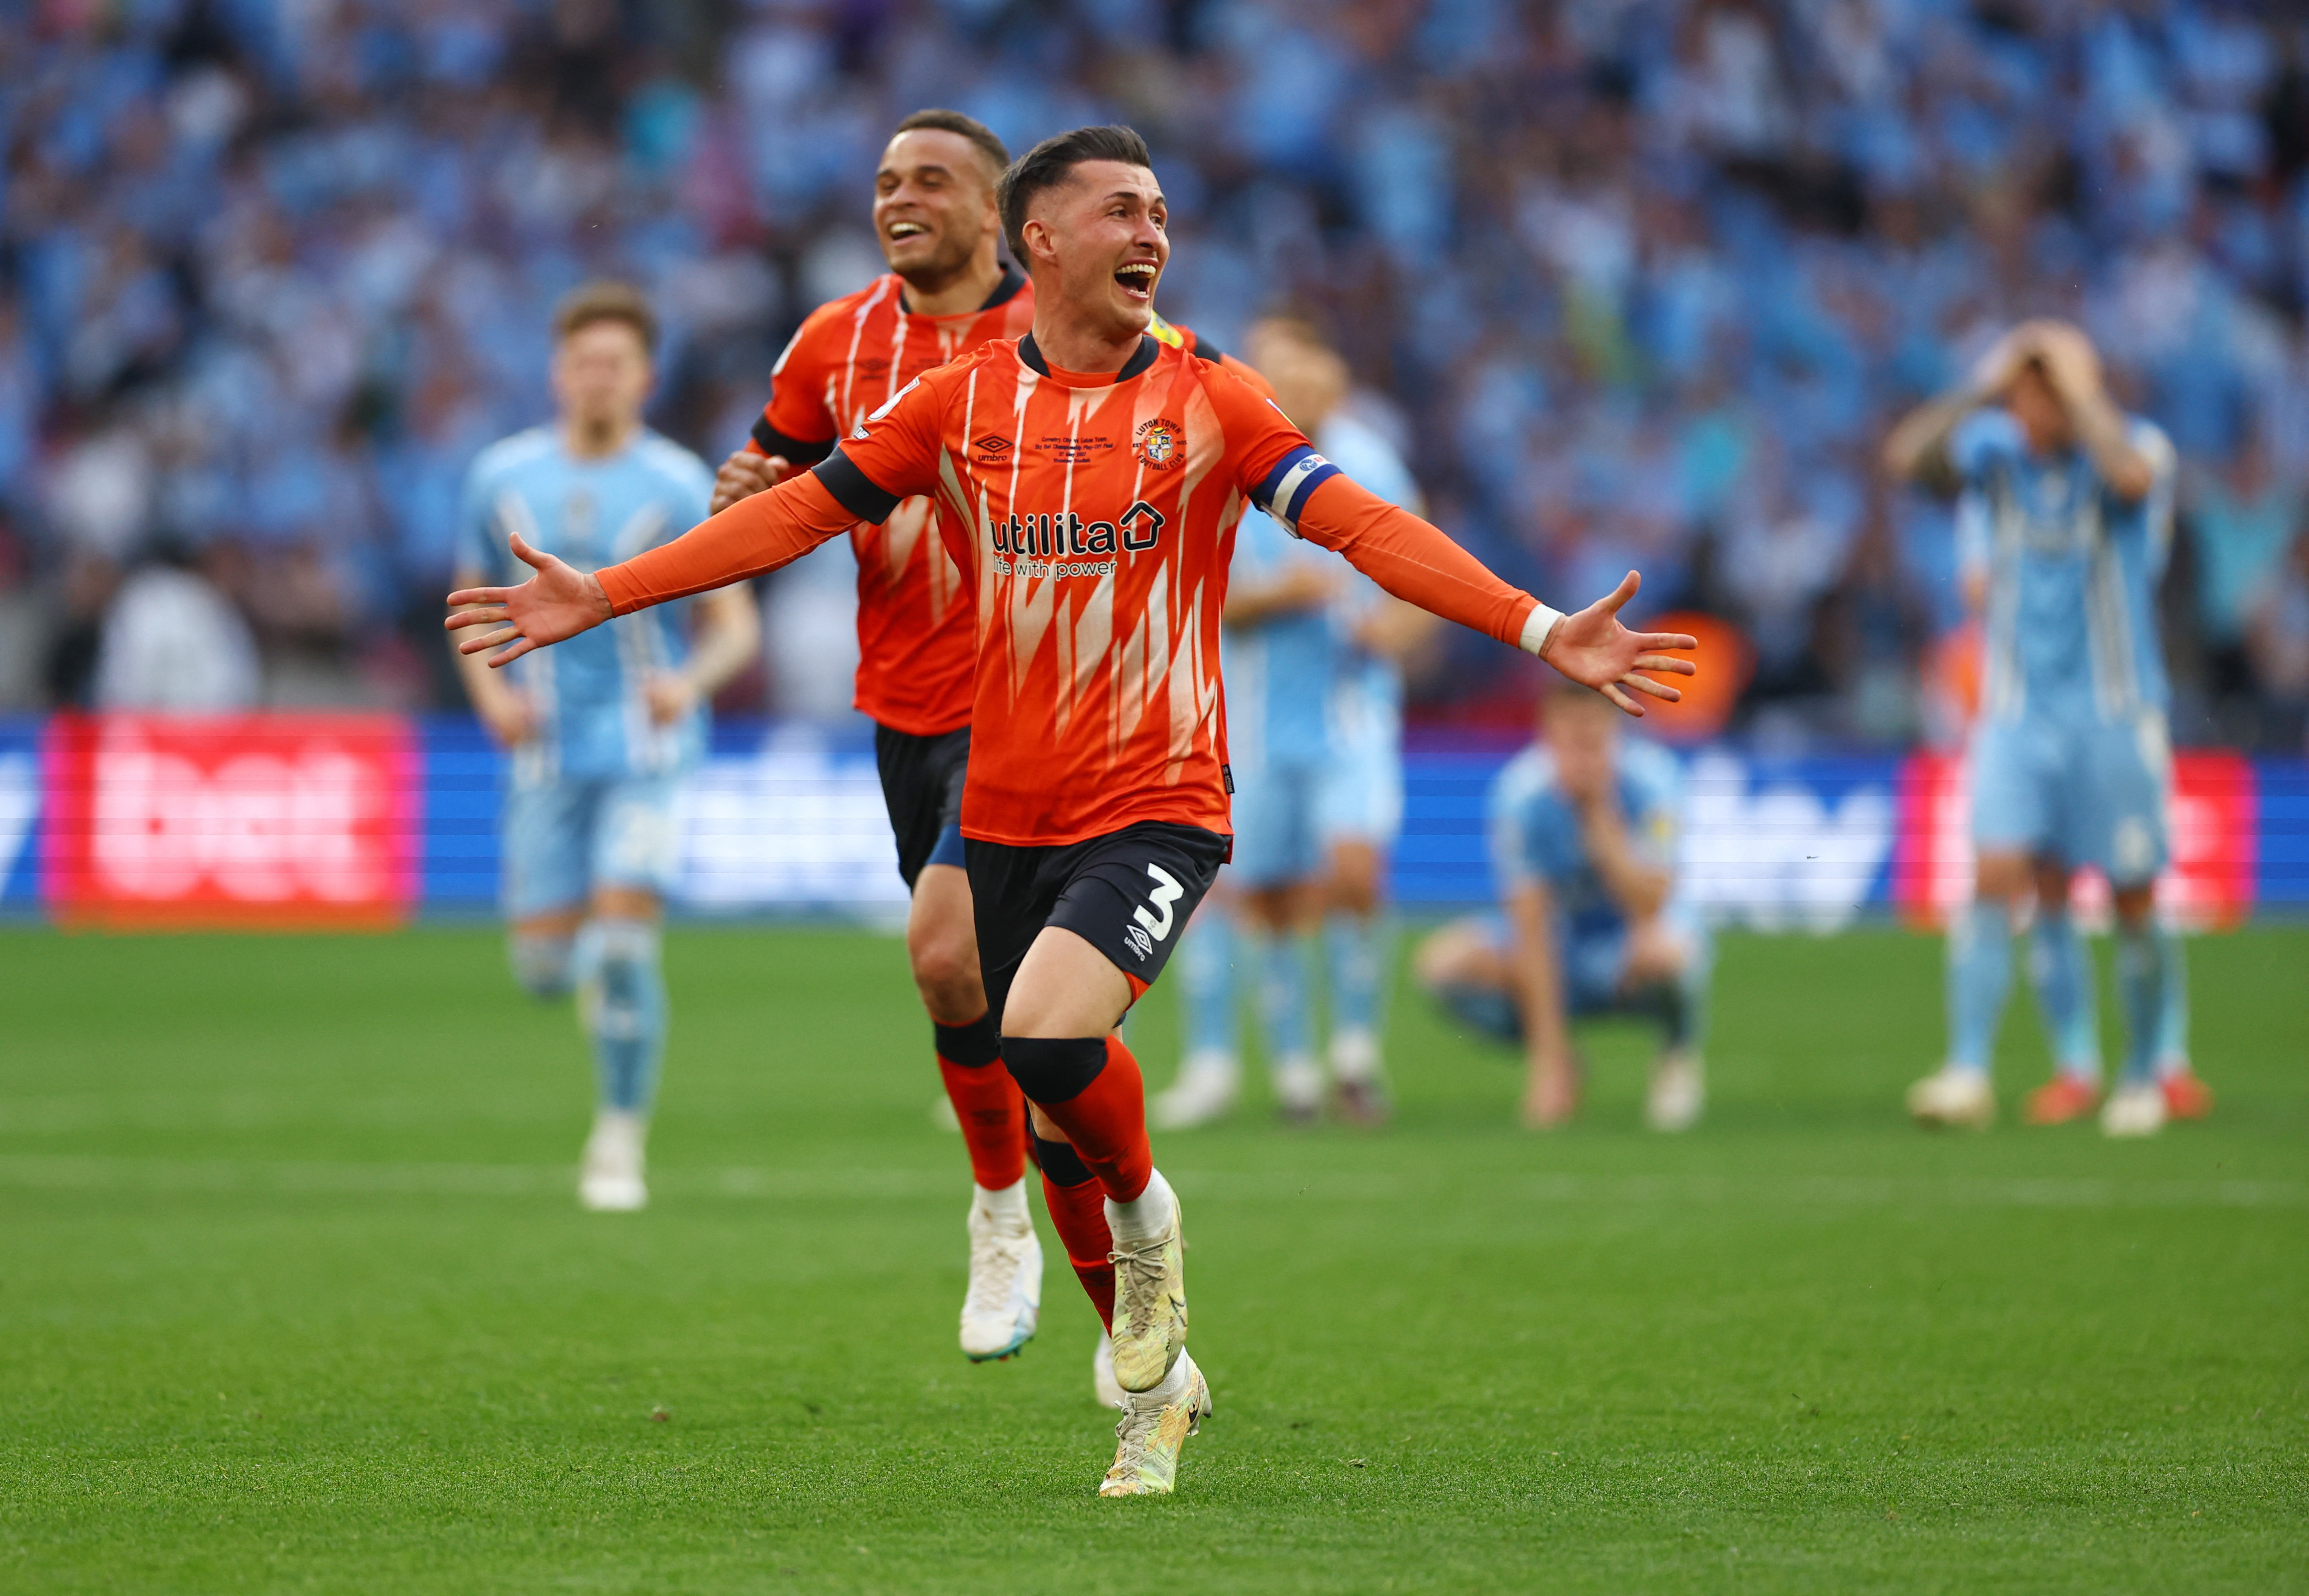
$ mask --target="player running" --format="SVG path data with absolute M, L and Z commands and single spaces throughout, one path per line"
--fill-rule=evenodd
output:
M 694 646 L 676 609 L 627 617 L 559 652 L 526 662 L 509 680 L 464 655 L 459 664 L 476 713 L 513 760 L 503 816 L 505 904 L 515 979 L 540 999 L 575 993 L 598 1067 L 597 1115 L 581 1164 L 580 1200 L 592 1210 L 633 1210 L 645 1205 L 644 1143 L 667 1026 L 658 922 L 679 862 L 673 809 L 677 783 L 702 750 L 705 703 L 753 656 L 759 624 L 741 586 L 698 599 Z M 466 587 L 509 577 L 510 547 L 547 551 L 576 571 L 626 559 L 692 527 L 706 514 L 711 479 L 703 461 L 643 426 L 656 325 L 645 299 L 627 285 L 604 282 L 576 290 L 557 308 L 552 379 L 558 420 L 497 442 L 477 457 L 465 485 L 457 533 L 458 580 Z
M 1379 1041 L 1381 992 L 1388 962 L 1383 906 L 1383 872 L 1402 816 L 1402 659 L 1429 636 L 1435 620 L 1284 533 L 1268 516 L 1253 510 L 1239 526 L 1222 634 L 1224 671 L 1232 686 L 1228 740 L 1238 788 L 1233 807 L 1232 902 L 1215 901 L 1198 915 L 1180 950 L 1182 1014 L 1189 1048 L 1177 1081 L 1155 1101 L 1156 1123 L 1178 1128 L 1224 1116 L 1239 1091 L 1232 952 L 1239 924 L 1251 947 L 1276 1102 L 1285 1121 L 1308 1123 L 1318 1115 L 1324 1083 L 1313 1050 L 1305 941 L 1320 927 L 1328 956 L 1329 1061 L 1336 1111 L 1345 1120 L 1377 1123 L 1388 1113 Z M 1293 317 L 1267 317 L 1251 330 L 1250 359 L 1274 386 L 1279 406 L 1345 473 L 1415 514 L 1422 497 L 1405 465 L 1385 438 L 1340 409 L 1351 385 L 1346 364 L 1312 324 Z
M 1630 692 L 1678 696 L 1639 670 L 1691 673 L 1691 664 L 1653 651 L 1691 640 L 1627 632 L 1614 618 L 1638 582 L 1567 618 L 1500 581 L 1445 536 L 1343 476 L 1246 380 L 1149 334 L 1153 299 L 1169 254 L 1164 203 L 1144 143 L 1128 128 L 1092 126 L 1046 140 L 1005 172 L 999 195 L 1009 245 L 1038 285 L 1033 329 L 928 373 L 853 431 L 814 470 L 731 507 L 673 546 L 590 576 L 532 550 L 537 577 L 519 586 L 463 591 L 448 625 L 492 627 L 461 646 L 503 663 L 642 607 L 778 568 L 860 520 L 881 522 L 909 495 L 939 496 L 951 551 L 978 594 L 973 745 L 961 817 L 982 971 L 1006 1066 L 1028 1099 L 1048 1182 L 1101 1193 L 1100 1207 L 1053 1205 L 1053 1219 L 1111 1332 L 1115 1375 L 1127 1398 L 1103 1496 L 1169 1492 L 1182 1443 L 1210 1408 L 1209 1390 L 1189 1354 L 1180 1205 L 1151 1158 L 1140 1071 L 1114 1027 L 1153 980 L 1227 854 L 1228 797 L 1217 634 L 1234 523 L 1254 503 L 1296 534 L 1339 551 L 1392 593 L 1534 652 L 1639 713 Z
M 1480 1030 L 1526 1047 L 1527 1075 L 1521 1115 L 1529 1129 L 1552 1129 L 1576 1113 L 1581 1084 L 1569 1033 L 1572 1017 L 1619 1012 L 1656 1020 L 1662 1035 L 1647 1097 L 1646 1122 L 1657 1132 L 1682 1132 L 1697 1123 L 1705 1103 L 1701 1045 L 1712 955 L 1705 924 L 1679 886 L 1675 852 L 1682 824 L 1681 773 L 1673 757 L 1655 744 L 1621 739 L 1616 717 L 1597 696 L 1566 680 L 1542 698 L 1541 741 L 1509 762 L 1494 783 L 1489 805 L 1492 862 L 1503 914 L 1456 922 L 1437 930 L 1417 950 L 1415 977 L 1447 1010 Z
M 906 942 L 914 981 L 933 1025 L 935 1057 L 971 1159 L 970 1270 L 958 1335 L 964 1354 L 977 1361 L 1007 1358 L 1038 1330 L 1042 1259 L 1025 1198 L 1025 1102 L 999 1061 L 995 1025 L 982 983 L 960 821 L 976 649 L 973 594 L 949 553 L 940 499 L 928 494 L 907 498 L 882 522 L 860 521 L 850 529 L 859 568 L 857 708 L 875 721 L 878 766 L 911 904 Z M 839 440 L 923 373 L 991 341 L 1019 337 L 1033 325 L 1033 286 L 998 254 L 1001 228 L 994 188 L 1009 159 L 1001 141 L 980 122 L 954 110 L 923 109 L 901 120 L 877 169 L 874 230 L 891 272 L 809 315 L 774 368 L 772 393 L 748 447 L 725 459 L 714 483 L 715 513 L 826 458 Z M 1194 334 L 1155 323 L 1164 342 L 1194 350 Z
M 1027 1131 L 1024 1099 L 999 1062 L 996 1028 L 981 980 L 959 817 L 968 754 L 975 636 L 973 594 L 947 551 L 938 499 L 918 494 L 878 522 L 860 521 L 850 529 L 858 567 L 859 664 L 853 704 L 874 721 L 877 762 L 911 904 L 906 943 L 913 980 L 931 1022 L 938 1069 L 964 1139 L 973 1173 L 969 1276 L 958 1328 L 962 1352 L 975 1361 L 1012 1356 L 1038 1329 L 1043 1265 L 1024 1184 Z M 1001 261 L 995 186 L 1009 158 L 999 137 L 971 117 L 927 108 L 901 120 L 876 170 L 873 227 L 890 272 L 809 316 L 773 369 L 771 395 L 748 447 L 723 462 L 713 489 L 715 512 L 826 459 L 839 440 L 923 373 L 992 340 L 1019 337 L 1032 326 L 1033 295 L 1024 275 Z
M 2122 414 L 2104 390 L 2097 354 L 2082 334 L 2059 322 L 2034 321 L 2008 333 L 1982 360 L 1969 383 L 1914 412 L 1887 442 L 1886 463 L 1897 475 L 1959 483 L 1959 534 L 1968 599 L 1985 612 L 1986 655 L 1982 707 L 1971 749 L 1971 823 L 1976 856 L 1976 900 L 1959 913 L 1948 942 L 1949 1053 L 1943 1069 L 1911 1087 L 1908 1109 L 1924 1124 L 1985 1126 L 1994 1116 L 1990 1054 L 2010 984 L 2011 918 L 2033 890 L 2036 912 L 2034 966 L 2059 1069 L 2030 1098 L 2024 1115 L 2033 1123 L 2057 1123 L 2088 1114 L 2100 1099 L 2100 1062 L 2089 961 L 2069 911 L 2072 872 L 2095 865 L 2112 884 L 2118 925 L 2118 978 L 2129 1029 L 2123 1077 L 2101 1110 L 2101 1128 L 2111 1136 L 2149 1136 L 2173 1116 L 2201 1117 L 2210 1098 L 2188 1065 L 2183 946 L 2155 916 L 2154 882 L 2167 856 L 2168 690 L 2158 638 L 2155 592 L 2170 546 L 2175 454 L 2160 429 Z

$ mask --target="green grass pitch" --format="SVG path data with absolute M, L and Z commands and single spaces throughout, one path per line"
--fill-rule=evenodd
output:
M 972 1367 L 955 1350 L 966 1175 L 958 1139 L 933 1125 L 928 1042 L 895 940 L 823 930 L 684 930 L 669 939 L 675 1028 L 645 1215 L 584 1216 L 570 1190 L 589 1087 L 572 1020 L 514 993 L 493 932 L 432 928 L 379 937 L 143 939 L 12 932 L 0 946 L 0 1591 L 470 1592 L 2304 1591 L 2309 1577 L 2309 932 L 2264 929 L 2192 943 L 2198 1059 L 2221 1096 L 2217 1118 L 2139 1145 L 2016 1126 L 2008 1112 L 2045 1066 L 2023 997 L 2004 1037 L 2005 1125 L 1984 1135 L 1924 1136 L 1902 1123 L 1898 1095 L 1939 1045 L 1938 942 L 1898 932 L 1725 941 L 1719 974 L 1708 1123 L 1674 1141 L 1639 1130 L 1642 1034 L 1597 1032 L 1587 1118 L 1548 1139 L 1510 1130 L 1515 1071 L 1405 996 L 1393 1020 L 1400 1120 L 1382 1133 L 1275 1131 L 1255 1102 L 1233 1126 L 1156 1141 L 1187 1208 L 1196 1347 L 1219 1401 L 1169 1501 L 1096 1500 L 1112 1436 L 1088 1393 L 1094 1319 L 1051 1243 L 1043 1332 L 1017 1362 Z M 1168 992 L 1133 1023 L 1158 1084 L 1176 1056 Z

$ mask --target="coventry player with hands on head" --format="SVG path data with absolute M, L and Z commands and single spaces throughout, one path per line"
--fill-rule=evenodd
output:
M 1321 456 L 1258 388 L 1217 362 L 1153 336 L 1153 302 L 1170 254 L 1166 204 L 1144 142 L 1128 127 L 1086 127 L 1044 141 L 1006 170 L 999 193 L 1005 234 L 1037 287 L 1033 327 L 925 374 L 844 438 L 817 467 L 734 504 L 673 544 L 592 574 L 530 549 L 530 581 L 454 594 L 450 627 L 482 629 L 461 647 L 512 662 L 640 609 L 778 568 L 861 521 L 884 522 L 908 496 L 938 494 L 949 551 L 979 596 L 972 742 L 961 818 L 981 966 L 1005 1066 L 1024 1093 L 1042 1158 L 1083 1167 L 1105 1194 L 1095 1235 L 1083 1213 L 1053 1214 L 1071 1258 L 1093 1257 L 1103 1238 L 1112 1275 L 1083 1282 L 1111 1323 L 1114 1375 L 1126 1397 L 1102 1496 L 1169 1493 L 1183 1444 L 1211 1409 L 1210 1387 L 1189 1351 L 1181 1206 L 1152 1159 L 1142 1074 L 1116 1028 L 1153 981 L 1227 855 L 1229 819 L 1218 633 L 1234 526 L 1247 504 L 1275 516 L 1287 532 L 1336 551 L 1396 595 L 1534 654 L 1638 714 L 1637 697 L 1679 695 L 1646 673 L 1691 674 L 1694 666 L 1661 651 L 1695 646 L 1690 638 L 1630 632 L 1616 619 L 1639 579 L 1566 616 L 1502 582 L 1436 529 L 1357 485 Z
M 1327 958 L 1328 1059 L 1334 1110 L 1350 1123 L 1378 1123 L 1389 1111 L 1380 1042 L 1384 986 L 1389 964 L 1383 876 L 1402 816 L 1402 663 L 1440 623 L 1252 510 L 1239 526 L 1222 637 L 1234 777 L 1234 852 L 1224 889 L 1198 915 L 1179 952 L 1185 1055 L 1179 1076 L 1153 1108 L 1158 1125 L 1180 1127 L 1213 1122 L 1231 1110 L 1240 1088 L 1234 968 L 1238 944 L 1248 950 L 1278 1113 L 1287 1123 L 1311 1123 L 1323 1103 L 1323 1075 L 1313 1044 L 1307 942 L 1319 928 Z M 1247 351 L 1283 410 L 1325 456 L 1362 486 L 1416 514 L 1423 497 L 1399 455 L 1379 432 L 1343 408 L 1352 388 L 1348 365 L 1312 322 L 1293 315 L 1264 317 L 1250 331 Z
M 2188 1063 L 2184 948 L 2156 914 L 2154 884 L 2169 854 L 2168 690 L 2157 625 L 2156 591 L 2171 542 L 2175 457 L 2161 430 L 2120 412 L 2106 392 L 2096 351 L 2075 327 L 2033 320 L 2001 337 L 1966 384 L 1906 417 L 1886 443 L 1886 463 L 1894 475 L 1958 489 L 1959 550 L 1968 600 L 1984 614 L 1984 688 L 1970 748 L 1971 828 L 1976 859 L 1974 901 L 1959 909 L 1948 940 L 1949 1050 L 1942 1068 L 1910 1089 L 1908 1109 L 1924 1124 L 1984 1126 L 1995 1117 L 1990 1056 L 2011 981 L 2012 920 L 2034 896 L 2032 968 L 2055 1053 L 2056 1076 L 2030 1097 L 2024 1115 L 2032 1123 L 2059 1123 L 2099 1109 L 2102 1130 L 2112 1136 L 2153 1135 L 2172 1117 L 2201 1117 L 2211 1099 Z M 2117 977 L 2129 1035 L 2120 1080 L 2104 1104 L 2091 964 L 2070 911 L 2073 872 L 2097 867 L 2112 887 L 2117 925 Z
M 1522 1044 L 1527 1064 L 1522 1117 L 1528 1129 L 1554 1129 L 1576 1114 L 1582 1084 L 1569 1030 L 1574 1017 L 1628 1013 L 1656 1021 L 1662 1033 L 1647 1096 L 1646 1122 L 1657 1132 L 1682 1132 L 1698 1122 L 1706 1098 L 1701 1052 L 1713 950 L 1702 918 L 1681 889 L 1678 846 L 1682 828 L 1682 778 L 1674 757 L 1655 743 L 1621 736 L 1620 718 L 1599 696 L 1570 681 L 1559 681 L 1541 699 L 1540 740 L 1505 766 L 1492 789 L 1489 828 L 1500 913 L 1445 924 L 1422 943 L 1414 962 L 1414 977 L 1449 1013 L 1500 1040 Z
M 683 606 L 630 616 L 501 674 L 468 654 L 458 662 L 477 715 L 512 759 L 503 818 L 504 899 L 517 981 L 540 999 L 575 993 L 597 1063 L 597 1115 L 581 1166 L 580 1199 L 594 1210 L 630 1210 L 645 1204 L 644 1142 L 668 1024 L 658 923 L 679 863 L 674 808 L 678 782 L 703 751 L 704 706 L 755 654 L 759 623 L 742 587 L 725 588 Z M 616 563 L 681 534 L 706 516 L 712 476 L 701 460 L 644 427 L 656 323 L 641 293 L 619 282 L 597 282 L 573 291 L 557 308 L 551 377 L 558 420 L 496 443 L 477 458 L 468 476 L 456 535 L 460 585 L 509 579 L 523 559 L 550 558 L 575 573 Z

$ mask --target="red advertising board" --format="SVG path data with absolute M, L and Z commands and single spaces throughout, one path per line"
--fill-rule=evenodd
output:
M 2198 929 L 2237 924 L 2250 915 L 2254 898 L 2257 826 L 2254 773 L 2247 759 L 2227 751 L 2192 751 L 2175 754 L 2170 820 L 2172 860 L 2158 884 L 2159 907 L 2183 924 Z M 1898 779 L 1898 818 L 1892 880 L 1894 903 L 1909 923 L 1930 927 L 1943 924 L 1950 911 L 1971 898 L 1973 869 L 1966 762 L 1960 756 L 1920 753 L 1903 761 Z M 2108 884 L 2096 872 L 2080 872 L 2074 889 L 2077 911 L 2089 920 L 2105 920 L 2108 906 Z
M 264 715 L 217 717 L 119 716 L 57 717 L 47 726 L 43 752 L 47 811 L 42 831 L 41 889 L 51 915 L 65 922 L 142 925 L 376 925 L 404 920 L 416 899 L 415 846 L 421 830 L 419 762 L 409 723 L 393 715 Z

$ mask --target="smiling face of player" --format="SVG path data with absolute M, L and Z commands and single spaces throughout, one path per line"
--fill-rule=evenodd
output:
M 601 318 L 575 326 L 558 343 L 552 363 L 551 383 L 570 449 L 581 457 L 599 457 L 618 452 L 639 431 L 653 375 L 651 357 L 638 329 L 622 319 Z
M 977 271 L 992 269 L 1000 227 L 987 159 L 963 135 L 940 129 L 919 128 L 900 133 L 887 144 L 877 173 L 873 219 L 878 242 L 892 271 L 919 295 L 937 295 Z
M 1165 200 L 1152 170 L 1120 161 L 1090 160 L 1076 165 L 1067 181 L 1037 194 L 1021 231 L 1037 276 L 1037 294 L 1062 308 L 1074 333 L 1105 343 L 1125 343 L 1143 334 L 1151 324 L 1155 291 L 1170 252 Z M 1057 351 L 1045 351 L 1055 363 L 1068 364 Z

